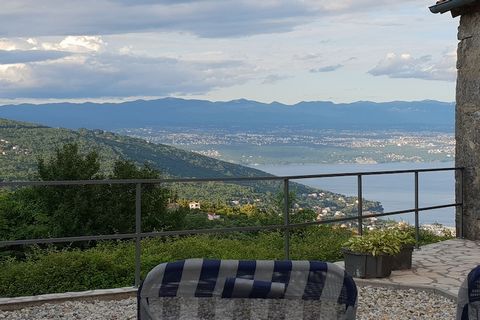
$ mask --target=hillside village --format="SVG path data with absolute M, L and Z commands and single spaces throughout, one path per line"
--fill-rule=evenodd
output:
M 4 156 L 13 154 L 16 155 L 28 155 L 32 152 L 29 149 L 21 147 L 21 146 L 2 138 L 0 138 L 0 156 Z
M 348 197 L 341 195 L 322 191 L 317 192 L 305 193 L 297 195 L 291 206 L 290 212 L 292 216 L 309 211 L 312 220 L 303 222 L 316 221 L 324 221 L 356 216 L 358 207 L 358 200 L 354 197 Z M 180 199 L 179 203 L 173 203 L 168 206 L 172 209 L 176 209 L 180 206 L 187 206 L 191 210 L 207 215 L 208 220 L 216 220 L 221 219 L 225 211 L 224 207 L 213 206 L 209 203 L 198 199 L 188 201 Z M 263 198 L 253 198 L 244 197 L 240 198 L 233 198 L 224 205 L 233 210 L 227 212 L 237 212 L 241 214 L 246 214 L 260 211 L 268 206 Z M 383 209 L 380 203 L 377 202 L 365 201 L 364 205 L 367 209 L 363 210 L 363 215 L 370 215 L 383 213 Z M 382 227 L 386 222 L 373 217 L 364 220 L 364 227 L 370 230 Z M 357 220 L 339 222 L 340 228 L 346 228 L 353 229 L 357 228 Z M 283 214 L 282 210 L 278 209 L 280 217 Z

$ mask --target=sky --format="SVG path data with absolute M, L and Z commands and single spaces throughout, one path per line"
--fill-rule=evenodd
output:
M 367 101 L 420 100 L 430 99 L 450 102 L 455 100 L 457 28 L 459 20 L 447 15 L 432 15 L 427 8 L 435 1 L 413 0 L 260 0 L 41 0 L 1 0 L 0 5 L 0 103 L 75 101 L 120 101 L 169 97 L 223 101 L 244 98 L 268 103 L 275 101 L 292 104 L 302 101 L 325 100 L 337 102 Z

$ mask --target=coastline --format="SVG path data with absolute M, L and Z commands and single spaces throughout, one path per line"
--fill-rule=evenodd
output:
M 410 209 L 414 209 L 414 174 L 391 174 L 393 175 L 365 176 L 363 180 L 363 197 L 369 200 L 380 201 L 385 212 Z M 354 172 L 365 172 L 391 170 L 406 170 L 430 168 L 447 168 L 454 167 L 454 162 L 434 162 L 430 163 L 404 162 L 396 163 L 366 164 L 331 164 L 289 165 L 267 165 L 255 166 L 254 168 L 279 176 L 320 174 Z M 453 170 L 443 172 L 423 173 L 419 174 L 419 206 L 423 207 L 453 203 L 455 195 L 455 183 Z M 295 181 L 313 187 L 349 196 L 356 196 L 358 191 L 357 184 L 357 177 L 328 178 L 299 180 Z M 420 224 L 433 224 L 438 223 L 448 227 L 453 227 L 455 223 L 454 207 L 428 211 L 421 211 L 420 216 Z M 414 214 L 410 213 L 389 217 L 397 221 L 405 221 L 414 224 Z

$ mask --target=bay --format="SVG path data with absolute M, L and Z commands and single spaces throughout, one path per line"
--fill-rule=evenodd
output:
M 363 192 L 363 198 L 381 202 L 385 212 L 413 209 L 415 204 L 415 194 L 414 173 L 400 174 L 363 176 L 362 180 Z M 437 162 L 433 163 L 392 163 L 370 164 L 300 164 L 278 165 L 259 165 L 254 168 L 279 176 L 337 173 L 420 169 L 429 168 L 440 168 L 455 167 L 453 162 Z M 419 173 L 419 207 L 425 207 L 455 203 L 455 180 L 453 171 L 440 171 Z M 357 196 L 357 176 L 345 177 L 295 180 L 297 182 L 337 193 L 353 196 Z M 455 226 L 455 207 L 425 211 L 421 211 L 419 215 L 421 224 L 439 223 L 448 226 Z M 413 213 L 391 216 L 390 219 L 406 221 L 413 224 L 415 219 Z

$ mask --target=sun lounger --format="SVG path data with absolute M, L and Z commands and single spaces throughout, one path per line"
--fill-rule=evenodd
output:
M 149 272 L 138 292 L 138 316 L 140 320 L 201 319 L 339 319 L 349 320 L 355 319 L 357 302 L 357 288 L 352 278 L 336 265 L 319 261 L 225 260 L 190 259 L 160 264 Z
M 470 271 L 467 277 L 462 284 L 459 290 L 458 298 L 457 303 L 457 320 L 480 320 L 480 265 Z

